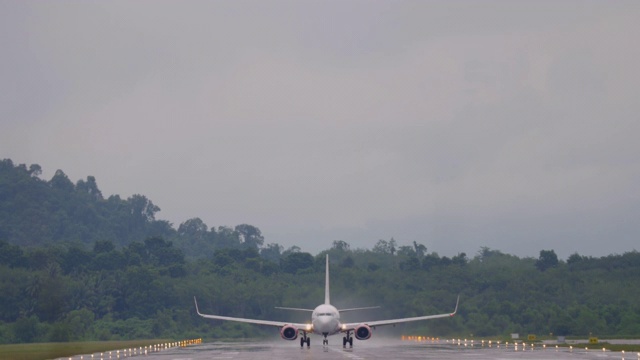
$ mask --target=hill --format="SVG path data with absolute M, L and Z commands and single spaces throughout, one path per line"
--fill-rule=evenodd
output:
M 190 257 L 211 257 L 217 248 L 257 248 L 262 245 L 264 240 L 259 229 L 247 224 L 238 225 L 233 228 L 225 226 L 210 229 L 200 218 L 188 219 L 176 229 L 168 221 L 155 219 L 160 208 L 144 195 L 136 194 L 126 199 L 114 194 L 105 199 L 98 187 L 95 177 L 89 176 L 84 180 L 79 180 L 74 184 L 62 170 L 57 170 L 49 181 L 40 178 L 42 171 L 39 165 L 14 164 L 9 158 L 0 162 L 0 238 L 12 244 L 23 246 L 39 246 L 57 244 L 83 244 L 90 247 L 98 241 L 109 241 L 120 247 L 151 237 L 159 237 L 172 241 Z

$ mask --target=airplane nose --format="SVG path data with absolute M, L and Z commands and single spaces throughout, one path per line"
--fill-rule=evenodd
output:
M 315 328 L 320 331 L 323 332 L 329 332 L 329 329 L 333 328 L 333 324 L 334 320 L 328 317 L 323 317 L 316 319 L 318 320 L 318 324 Z
M 338 325 L 338 323 L 336 319 L 330 318 L 325 318 L 327 319 L 322 319 L 322 326 L 324 329 L 328 329 L 331 331 L 333 331 Z

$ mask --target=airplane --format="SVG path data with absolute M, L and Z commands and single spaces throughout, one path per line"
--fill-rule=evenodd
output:
M 325 290 L 325 302 L 314 309 L 286 308 L 281 309 L 311 312 L 311 323 L 295 323 L 276 321 L 242 318 L 204 314 L 199 311 L 196 297 L 194 300 L 197 314 L 204 318 L 247 323 L 279 327 L 281 337 L 286 340 L 295 341 L 300 334 L 300 346 L 304 347 L 305 343 L 310 348 L 310 338 L 308 334 L 314 333 L 323 336 L 323 346 L 328 344 L 327 336 L 344 333 L 343 342 L 343 348 L 348 345 L 353 348 L 353 336 L 359 340 L 368 340 L 372 334 L 372 328 L 379 326 L 392 325 L 409 322 L 449 317 L 453 317 L 457 312 L 459 300 L 459 294 L 457 299 L 454 311 L 450 313 L 404 318 L 354 323 L 341 323 L 340 318 L 340 312 L 377 308 L 373 307 L 356 308 L 339 310 L 330 303 L 329 276 L 329 258 L 328 253 L 326 257 Z

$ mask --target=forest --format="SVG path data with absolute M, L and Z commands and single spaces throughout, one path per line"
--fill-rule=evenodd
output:
M 14 164 L 10 159 L 0 160 L 0 343 L 161 338 L 242 338 L 278 335 L 277 329 L 201 319 L 195 312 L 192 297 L 196 296 L 202 312 L 233 316 L 305 322 L 304 315 L 274 309 L 278 306 L 311 308 L 323 301 L 324 254 L 330 254 L 333 304 L 339 307 L 382 306 L 375 312 L 348 313 L 347 321 L 405 317 L 452 311 L 458 293 L 461 299 L 457 317 L 398 326 L 394 331 L 435 336 L 499 336 L 511 333 L 553 335 L 640 336 L 640 253 L 634 250 L 595 258 L 574 253 L 565 260 L 558 258 L 553 249 L 541 249 L 538 258 L 522 258 L 483 246 L 473 255 L 441 256 L 419 243 L 400 245 L 393 239 L 372 241 L 372 249 L 354 249 L 344 240 L 328 241 L 326 250 L 313 255 L 296 246 L 286 249 L 276 243 L 266 244 L 259 228 L 249 225 L 208 227 L 200 218 L 190 219 L 177 226 L 154 217 L 160 209 L 142 194 L 123 199 L 116 195 L 104 198 L 92 176 L 74 183 L 59 169 L 50 180 L 39 179 L 42 172 L 39 165 Z

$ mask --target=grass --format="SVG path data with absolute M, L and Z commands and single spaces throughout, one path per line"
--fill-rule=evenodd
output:
M 169 342 L 172 340 L 160 339 L 155 340 L 114 341 L 109 341 L 54 343 L 40 343 L 20 344 L 0 345 L 0 359 L 25 360 L 39 360 L 52 359 L 82 354 L 88 354 L 128 348 L 141 347 Z

